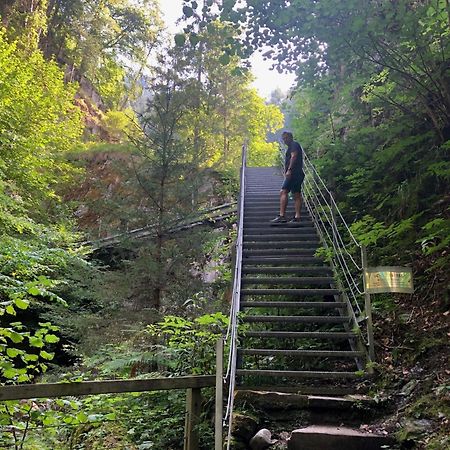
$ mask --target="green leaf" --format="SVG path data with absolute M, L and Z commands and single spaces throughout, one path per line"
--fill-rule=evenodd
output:
M 3 371 L 3 376 L 8 379 L 13 379 L 18 373 L 18 371 L 17 370 L 13 368 L 10 368 Z
M 54 357 L 54 353 L 49 353 L 44 350 L 43 349 L 40 353 L 40 356 L 44 359 L 48 360 L 52 360 Z
M 12 330 L 8 330 L 10 331 L 8 334 L 13 343 L 19 343 L 23 341 L 24 337 L 20 334 Z
M 88 417 L 84 411 L 80 411 L 76 416 L 77 421 L 81 423 L 86 423 L 88 421 Z
M 230 56 L 228 54 L 224 53 L 219 58 L 219 62 L 223 65 L 228 65 L 230 61 Z
M 46 334 L 44 338 L 45 342 L 50 343 L 55 343 L 59 342 L 60 338 L 57 336 L 53 334 Z
M 181 47 L 182 46 L 185 44 L 186 38 L 185 34 L 181 33 L 180 34 L 176 34 L 174 38 L 175 42 L 176 45 Z
M 41 290 L 37 287 L 35 286 L 32 286 L 27 289 L 28 294 L 29 294 L 33 296 L 37 296 L 41 294 Z
M 8 305 L 5 309 L 6 313 L 10 315 L 16 315 L 16 312 L 13 306 L 14 305 Z
M 16 298 L 14 301 L 15 305 L 20 309 L 24 310 L 28 308 L 30 302 L 28 300 L 20 298 Z
M 189 40 L 192 46 L 195 46 L 199 41 L 200 40 L 198 35 L 194 33 L 190 33 L 189 38 Z
M 38 337 L 32 336 L 29 337 L 29 342 L 32 347 L 42 348 L 44 345 L 44 343 L 42 339 Z
M 7 348 L 6 352 L 9 357 L 13 358 L 22 353 L 24 352 L 14 348 Z

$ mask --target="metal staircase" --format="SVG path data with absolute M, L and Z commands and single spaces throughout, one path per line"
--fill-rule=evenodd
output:
M 360 351 L 352 350 L 349 340 L 357 340 L 357 334 L 351 330 L 351 317 L 347 311 L 347 304 L 339 300 L 339 292 L 332 274 L 332 268 L 321 258 L 314 255 L 321 245 L 317 230 L 307 209 L 303 207 L 301 223 L 271 224 L 269 220 L 276 216 L 279 206 L 279 190 L 283 180 L 280 171 L 274 168 L 247 168 L 243 221 L 243 247 L 240 309 L 242 313 L 241 323 L 245 325 L 238 334 L 240 345 L 237 351 L 237 374 L 241 385 L 268 383 L 275 386 L 285 385 L 292 379 L 302 379 L 357 378 L 356 372 L 363 366 L 359 360 L 365 355 Z M 291 201 L 287 211 L 287 217 L 295 215 Z
M 304 153 L 303 209 L 300 223 L 273 224 L 269 221 L 277 215 L 279 207 L 279 190 L 283 179 L 280 168 L 246 168 L 246 149 L 244 145 L 241 172 L 241 187 L 238 205 L 238 228 L 233 293 L 229 326 L 225 340 L 229 349 L 227 369 L 223 380 L 228 384 L 228 399 L 223 423 L 228 422 L 228 449 L 230 444 L 235 392 L 239 389 L 251 389 L 294 392 L 340 394 L 339 386 L 352 389 L 363 376 L 373 373 L 374 350 L 370 298 L 364 289 L 365 249 L 358 243 L 338 208 L 331 193 L 306 154 Z M 292 201 L 287 210 L 287 217 L 294 215 Z

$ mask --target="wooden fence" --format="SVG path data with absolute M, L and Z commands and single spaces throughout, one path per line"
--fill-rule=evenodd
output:
M 216 344 L 216 375 L 204 375 L 167 378 L 114 380 L 58 383 L 47 383 L 23 385 L 9 385 L 0 387 L 0 401 L 29 399 L 34 398 L 46 398 L 90 395 L 165 390 L 186 389 L 186 415 L 184 439 L 184 450 L 199 450 L 199 439 L 198 428 L 202 405 L 201 388 L 215 387 L 215 450 L 222 450 L 223 378 L 223 342 L 221 338 Z

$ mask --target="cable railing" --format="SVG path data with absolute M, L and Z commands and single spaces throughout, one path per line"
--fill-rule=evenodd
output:
M 354 322 L 353 326 L 360 329 L 362 338 L 365 342 L 371 359 L 373 359 L 373 340 L 370 305 L 365 294 L 363 272 L 366 265 L 365 249 L 355 237 L 337 205 L 332 192 L 331 192 L 306 153 L 303 151 L 303 169 L 305 173 L 305 178 L 303 184 L 304 202 L 311 215 L 321 240 L 323 256 L 330 261 L 333 267 L 340 292 L 347 303 Z M 365 322 L 365 327 L 360 326 Z
M 240 177 L 240 191 L 238 205 L 238 220 L 237 235 L 235 247 L 236 251 L 235 261 L 234 280 L 228 329 L 225 338 L 225 342 L 228 343 L 228 359 L 224 376 L 224 383 L 228 384 L 228 394 L 223 421 L 224 426 L 227 427 L 227 450 L 229 450 L 231 442 L 231 434 L 234 404 L 234 393 L 236 382 L 237 354 L 238 336 L 237 337 L 238 325 L 238 314 L 240 309 L 241 279 L 242 261 L 243 239 L 244 198 L 245 190 L 245 174 L 247 154 L 247 147 L 244 143 L 242 150 L 242 161 Z

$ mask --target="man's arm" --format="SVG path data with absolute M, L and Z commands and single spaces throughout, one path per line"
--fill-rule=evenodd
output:
M 291 152 L 291 156 L 289 164 L 289 166 L 286 171 L 286 177 L 290 177 L 292 174 L 292 167 L 294 167 L 296 161 L 299 153 L 297 149 Z

